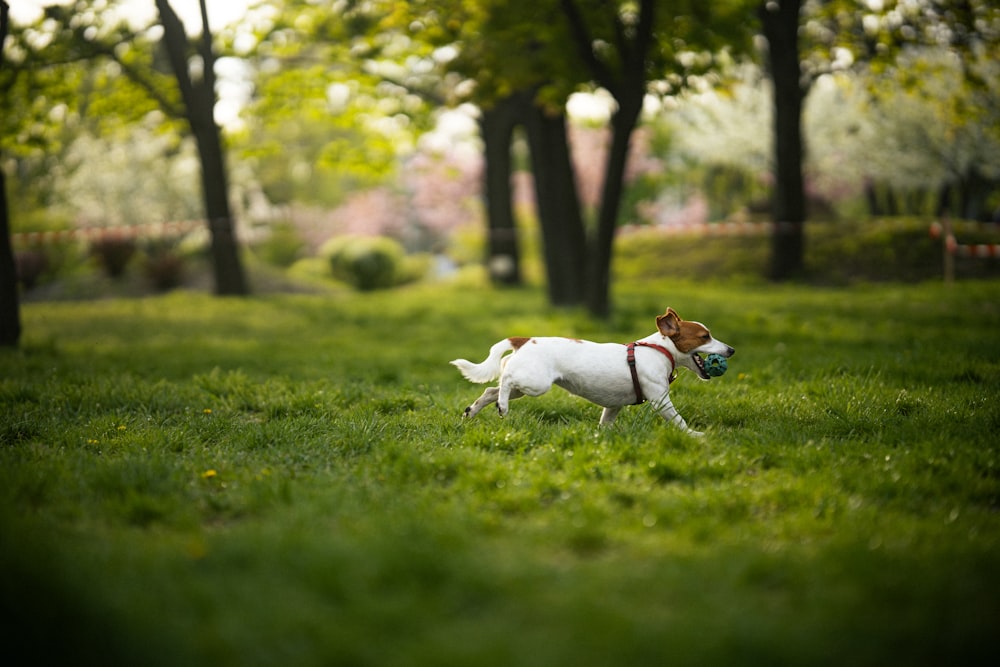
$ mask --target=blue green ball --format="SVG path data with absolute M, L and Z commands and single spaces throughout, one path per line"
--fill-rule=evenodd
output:
M 716 377 L 723 375 L 728 370 L 728 364 L 726 358 L 719 354 L 710 354 L 704 359 L 705 370 L 709 376 Z

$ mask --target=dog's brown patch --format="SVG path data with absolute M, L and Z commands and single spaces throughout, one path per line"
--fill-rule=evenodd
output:
M 694 322 L 684 321 L 680 321 L 679 330 L 671 339 L 680 351 L 684 353 L 688 353 L 697 348 L 711 341 L 711 335 L 708 329 L 702 325 Z
M 512 346 L 515 351 L 518 350 L 532 338 L 529 337 L 511 337 L 508 339 Z
M 711 341 L 711 335 L 709 330 L 699 323 L 682 320 L 673 308 L 668 307 L 663 315 L 657 317 L 656 321 L 658 329 L 662 335 L 670 338 L 681 353 L 687 353 Z

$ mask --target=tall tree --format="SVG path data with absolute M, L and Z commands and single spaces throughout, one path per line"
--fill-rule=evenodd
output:
M 983 64 L 991 65 L 996 60 L 988 55 L 1000 48 L 1000 7 L 991 0 L 921 0 L 917 3 L 893 0 L 859 3 L 853 0 L 767 0 L 759 4 L 758 13 L 768 46 L 767 61 L 773 83 L 775 187 L 772 214 L 776 224 L 769 275 L 776 280 L 787 280 L 800 272 L 804 265 L 806 203 L 802 164 L 805 147 L 801 127 L 802 104 L 814 81 L 823 74 L 849 67 L 870 70 L 894 89 L 900 86 L 920 87 L 920 75 L 908 70 L 908 59 L 899 60 L 908 50 L 926 48 L 946 49 L 960 60 L 969 90 L 989 96 L 990 82 L 982 76 Z M 982 179 L 974 162 L 969 173 L 955 175 L 957 184 L 967 186 Z M 966 108 L 969 116 L 979 112 Z
M 443 0 L 442 5 L 465 7 L 469 13 L 456 35 L 448 35 L 461 49 L 448 68 L 462 76 L 462 81 L 475 81 L 466 98 L 479 106 L 487 120 L 498 110 L 505 110 L 509 121 L 523 128 L 529 151 L 537 216 L 541 231 L 541 247 L 549 302 L 556 306 L 576 306 L 585 302 L 588 264 L 586 231 L 576 186 L 569 142 L 565 101 L 571 93 L 589 80 L 588 72 L 576 58 L 568 57 L 570 34 L 559 2 L 528 0 L 490 1 L 472 4 Z M 501 157 L 509 154 L 512 133 L 507 132 L 505 146 L 496 145 L 500 135 L 484 135 L 487 179 L 485 192 L 489 228 L 493 230 L 513 224 L 492 216 L 504 213 L 497 201 L 509 197 L 510 164 Z M 501 238 L 490 237 L 489 256 L 505 253 Z M 490 164 L 491 159 L 499 155 L 502 163 Z
M 515 129 L 519 123 L 519 105 L 517 99 L 509 98 L 481 109 L 479 124 L 484 156 L 483 197 L 488 231 L 487 246 L 487 263 L 491 280 L 498 284 L 517 285 L 521 283 L 520 250 L 513 207 L 513 192 L 511 180 L 513 170 L 511 148 Z
M 725 48 L 737 53 L 747 51 L 751 38 L 745 19 L 747 2 L 732 0 L 710 4 L 691 0 L 608 2 L 604 0 L 516 0 L 480 2 L 468 30 L 476 39 L 456 39 L 462 50 L 452 67 L 476 81 L 471 99 L 484 108 L 507 96 L 531 103 L 521 112 L 530 148 L 550 300 L 555 305 L 585 305 L 594 316 L 604 317 L 610 313 L 610 282 L 614 240 L 625 187 L 624 182 L 632 135 L 638 125 L 647 93 L 675 94 L 713 67 L 715 55 Z M 571 92 L 601 87 L 611 93 L 616 103 L 609 127 L 611 140 L 604 167 L 604 179 L 593 224 L 584 219 L 576 187 L 567 134 L 566 102 Z M 437 5 L 468 7 L 467 3 L 440 0 Z
M 804 82 L 800 65 L 799 28 L 801 0 L 768 0 L 760 6 L 759 14 L 763 32 L 768 44 L 767 63 L 773 86 L 773 127 L 775 183 L 772 204 L 772 215 L 775 226 L 772 241 L 770 277 L 776 280 L 786 280 L 800 273 L 804 264 L 804 224 L 806 216 L 803 171 L 803 142 L 801 122 L 803 100 L 808 89 L 808 82 Z
M 549 298 L 551 304 L 557 306 L 576 306 L 586 302 L 590 261 L 588 254 L 588 241 L 574 171 L 568 134 L 569 121 L 564 108 L 555 109 L 526 99 L 523 105 L 523 118 L 529 146 L 535 187 L 536 206 L 541 228 Z
M 611 266 L 614 240 L 624 191 L 625 173 L 632 137 L 639 123 L 646 96 L 658 88 L 666 95 L 678 93 L 715 66 L 715 58 L 722 50 L 737 55 L 748 50 L 750 43 L 745 17 L 746 3 L 737 0 L 709 3 L 681 0 L 666 2 L 654 0 L 613 3 L 582 0 L 559 0 L 568 22 L 574 48 L 593 82 L 613 95 L 615 103 L 610 122 L 611 143 L 606 158 L 602 190 L 594 229 L 589 239 L 586 305 L 591 314 L 601 317 L 610 315 Z
M 16 267 L 12 249 L 9 219 L 9 209 L 7 201 L 5 176 L 2 164 L 0 164 L 0 346 L 14 347 L 18 345 L 21 333 L 21 326 Z M 9 30 L 9 6 L 5 0 L 0 0 L 0 70 L 4 67 L 3 47 Z
M 601 57 L 590 28 L 575 0 L 561 0 L 579 55 L 597 84 L 612 94 L 616 103 L 610 122 L 611 143 L 607 156 L 595 234 L 591 242 L 587 280 L 587 306 L 590 313 L 604 318 L 610 314 L 610 286 L 613 245 L 624 188 L 624 178 L 632 134 L 637 127 L 647 89 L 656 20 L 657 0 L 641 0 L 637 15 L 617 10 L 610 19 L 614 29 L 615 58 L 611 61 Z
M 101 73 L 102 86 L 117 95 L 129 90 L 131 97 L 124 105 L 121 98 L 113 98 L 116 103 L 108 103 L 95 96 L 80 104 L 80 113 L 91 117 L 91 124 L 100 129 L 106 122 L 105 116 L 129 123 L 158 107 L 170 120 L 186 123 L 194 137 L 201 163 L 202 194 L 211 242 L 211 253 L 216 293 L 224 295 L 246 294 L 248 290 L 239 256 L 229 205 L 225 163 L 220 131 L 214 119 L 215 93 L 215 54 L 204 0 L 200 1 L 203 26 L 201 37 L 195 44 L 189 40 L 181 22 L 167 0 L 156 0 L 163 35 L 158 41 L 150 27 L 138 28 L 124 22 L 113 23 L 115 4 L 88 0 L 79 0 L 71 5 L 48 5 L 43 20 L 31 30 L 51 38 L 41 50 L 28 40 L 21 45 L 32 53 L 36 71 L 51 69 L 71 71 L 86 62 L 92 71 L 97 71 L 96 61 L 114 61 L 119 77 Z M 142 91 L 142 100 L 135 96 L 134 91 Z M 200 61 L 200 67 L 193 66 L 196 57 Z
M 163 29 L 163 43 L 185 107 L 185 115 L 197 144 L 201 165 L 201 178 L 207 222 L 211 238 L 211 250 L 216 293 L 222 295 L 245 295 L 249 291 L 242 267 L 230 206 L 225 157 L 220 130 L 214 118 L 216 98 L 215 56 L 205 0 L 199 0 L 202 25 L 202 33 L 196 49 L 202 63 L 200 80 L 192 76 L 188 59 L 189 41 L 183 24 L 167 0 L 155 0 Z
M 838 35 L 840 46 L 850 50 L 876 83 L 872 85 L 871 99 L 881 105 L 891 93 L 935 98 L 941 119 L 932 124 L 946 135 L 937 147 L 930 140 L 925 148 L 947 172 L 940 189 L 939 210 L 951 207 L 959 214 L 971 218 L 990 219 L 987 203 L 990 194 L 1000 188 L 1000 179 L 989 146 L 1000 137 L 996 120 L 1000 102 L 996 53 L 1000 47 L 1000 6 L 994 0 L 925 0 L 916 4 L 887 0 L 860 17 L 851 28 Z M 946 77 L 948 87 L 924 85 L 936 75 Z

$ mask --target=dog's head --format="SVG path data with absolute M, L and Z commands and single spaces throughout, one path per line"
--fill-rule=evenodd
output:
M 728 358 L 734 354 L 734 348 L 714 338 L 708 328 L 698 322 L 682 320 L 674 310 L 668 307 L 665 313 L 656 319 L 657 327 L 662 336 L 672 342 L 677 353 L 675 363 L 694 372 L 703 380 L 711 379 L 706 370 L 701 354 L 718 354 Z

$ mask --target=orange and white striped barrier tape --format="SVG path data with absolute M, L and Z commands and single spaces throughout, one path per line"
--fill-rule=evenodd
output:
M 184 235 L 204 226 L 204 221 L 181 221 L 177 222 L 165 222 L 113 227 L 83 227 L 71 229 L 36 232 L 25 232 L 12 234 L 12 241 L 15 246 L 35 246 L 53 244 L 63 242 L 76 242 L 106 240 L 127 240 L 160 238 Z
M 948 233 L 944 239 L 944 246 L 949 255 L 965 258 L 981 258 L 985 259 L 1000 258 L 1000 244 L 959 244 L 954 234 Z M 940 222 L 934 222 L 929 229 L 932 238 L 939 239 L 944 233 L 944 229 Z M 995 229 L 996 225 L 992 223 L 983 223 L 982 227 Z

